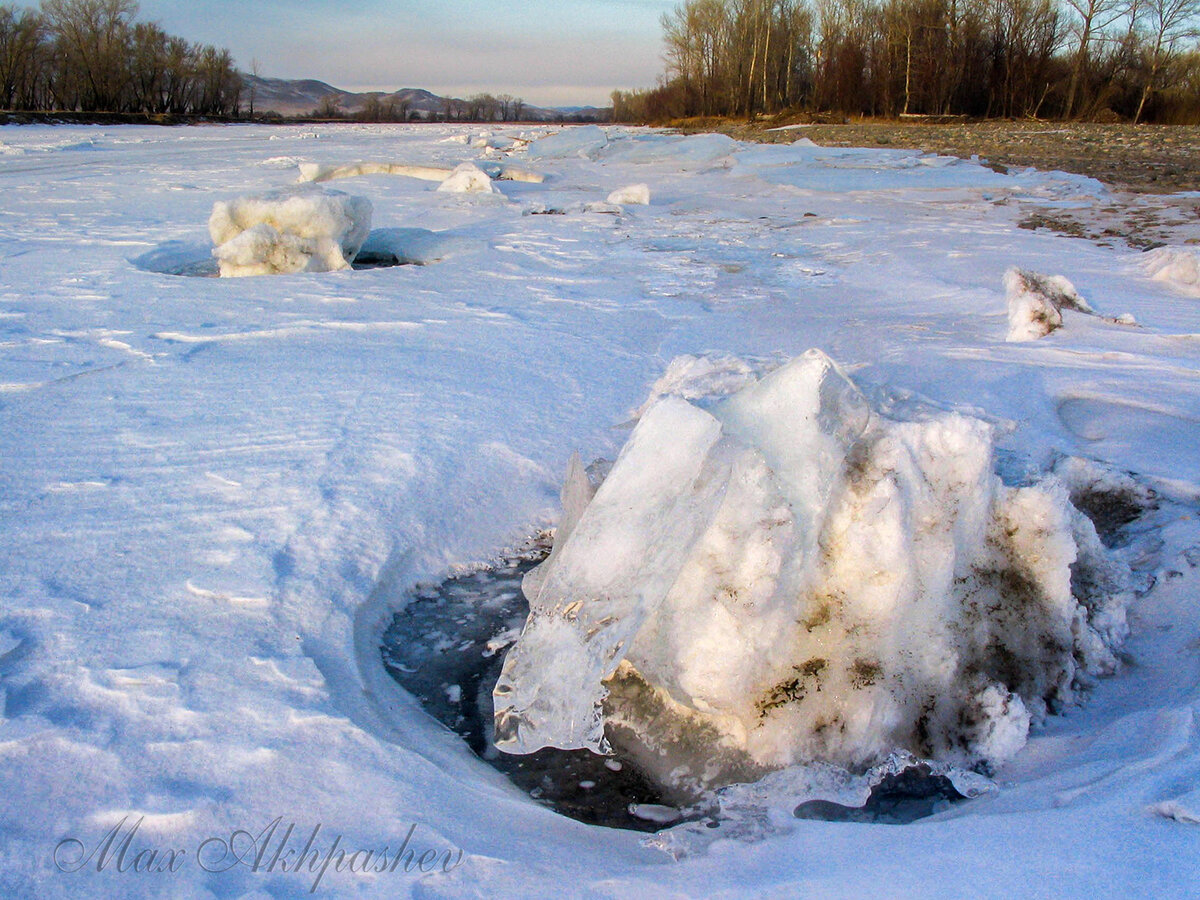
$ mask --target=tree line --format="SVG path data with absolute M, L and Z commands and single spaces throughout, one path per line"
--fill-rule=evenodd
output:
M 414 109 L 409 101 L 401 97 L 384 95 L 367 97 L 361 108 L 353 112 L 347 112 L 342 107 L 342 99 L 335 95 L 326 96 L 310 114 L 313 118 L 328 119 L 344 118 L 375 123 L 379 122 L 434 121 L 456 121 L 477 123 L 492 122 L 515 122 L 523 120 L 527 106 L 525 99 L 507 94 L 493 95 L 489 93 L 479 93 L 466 98 L 443 98 L 441 111 L 425 112 Z
M 243 83 L 229 50 L 192 42 L 166 33 L 158 24 L 136 21 L 139 6 L 132 0 L 43 0 L 38 10 L 7 5 L 0 6 L 0 109 L 27 111 L 103 112 L 219 116 L 238 115 Z
M 311 118 L 324 120 L 339 119 L 377 123 L 418 121 L 429 122 L 490 123 L 512 123 L 528 121 L 531 112 L 538 116 L 534 121 L 546 121 L 545 113 L 530 106 L 523 98 L 507 94 L 478 93 L 465 98 L 441 97 L 438 109 L 416 109 L 404 96 L 368 95 L 361 107 L 353 111 L 343 109 L 343 98 L 337 95 L 326 96 L 309 114 Z M 550 120 L 565 123 L 591 123 L 611 120 L 607 110 L 586 109 L 572 114 L 561 112 L 555 113 Z
M 909 115 L 992 117 L 1120 118 L 1135 121 L 1200 122 L 1200 0 L 688 0 L 662 18 L 668 70 L 655 89 L 613 93 L 614 118 L 620 121 L 652 121 L 693 116 L 753 116 L 789 110 L 890 117 Z

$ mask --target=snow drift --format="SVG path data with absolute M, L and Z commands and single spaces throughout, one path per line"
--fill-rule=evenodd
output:
M 650 205 L 650 193 L 648 185 L 640 183 L 620 188 L 613 191 L 608 195 L 606 202 L 615 205 Z
M 437 191 L 455 193 L 494 193 L 495 189 L 490 176 L 480 168 L 471 163 L 463 163 L 456 167 L 450 175 L 438 186 Z
M 312 163 L 302 163 L 298 164 L 300 182 L 318 182 L 376 174 L 395 175 L 430 181 L 442 182 L 452 174 L 453 170 L 448 168 L 384 162 L 372 162 L 368 161 L 342 165 L 324 165 Z
M 215 203 L 209 222 L 209 230 L 222 277 L 245 276 L 282 273 L 335 271 L 349 268 L 370 230 L 372 207 L 367 199 L 335 191 L 310 188 L 292 188 Z
M 1115 669 L 1114 649 L 1125 638 L 1128 571 L 1111 561 L 1091 522 L 1071 504 L 1067 490 L 1052 474 L 1033 484 L 1007 485 L 995 474 L 992 429 L 981 420 L 946 412 L 904 422 L 876 413 L 835 363 L 812 350 L 722 399 L 660 397 L 646 409 L 606 480 L 595 490 L 576 461 L 563 490 L 564 513 L 551 558 L 525 578 L 531 613 L 494 690 L 497 746 L 509 752 L 531 752 L 547 745 L 606 752 L 614 742 L 660 784 L 685 796 L 814 759 L 854 769 L 872 765 L 898 749 L 987 770 L 1021 749 L 1032 722 L 1073 703 L 1088 678 Z
M 556 133 L 538 139 L 531 143 L 527 151 L 528 159 L 545 160 L 573 158 L 596 159 L 608 145 L 609 140 L 605 130 L 597 125 L 570 126 Z
M 1146 253 L 1142 261 L 1142 269 L 1153 279 L 1169 285 L 1186 294 L 1193 296 L 1200 296 L 1200 251 L 1179 247 L 1161 247 Z
M 426 229 L 389 227 L 372 230 L 356 258 L 359 263 L 386 265 L 427 265 L 441 261 L 454 254 L 477 251 L 485 245 L 481 241 L 449 232 L 439 232 Z

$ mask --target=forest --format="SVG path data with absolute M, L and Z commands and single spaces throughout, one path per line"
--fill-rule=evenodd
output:
M 7 5 L 0 6 L 0 109 L 24 111 L 49 110 L 53 111 L 225 116 L 238 114 L 243 81 L 228 50 L 191 42 L 169 34 L 156 24 L 136 21 L 137 4 L 131 0 L 44 0 L 38 10 Z
M 649 122 L 696 116 L 752 117 L 786 112 L 895 117 L 910 116 L 1025 117 L 1200 124 L 1200 50 L 1197 46 L 1200 0 L 688 0 L 662 18 L 667 70 L 653 89 L 612 93 L 615 120 Z

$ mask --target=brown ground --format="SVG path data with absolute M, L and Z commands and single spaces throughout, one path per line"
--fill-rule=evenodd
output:
M 1084 212 L 1030 208 L 1020 226 L 1042 228 L 1104 244 L 1118 242 L 1144 249 L 1168 243 L 1197 243 L 1200 239 L 1200 198 L 1176 196 L 1180 192 L 1200 192 L 1200 126 L 1173 126 L 1067 123 L 998 120 L 942 123 L 879 120 L 833 124 L 817 122 L 785 130 L 771 130 L 787 122 L 765 120 L 755 123 L 723 119 L 672 122 L 681 132 L 719 131 L 744 140 L 788 143 L 804 137 L 825 146 L 908 148 L 967 158 L 975 156 L 999 171 L 1020 167 L 1065 171 L 1095 177 L 1114 190 L 1109 203 Z

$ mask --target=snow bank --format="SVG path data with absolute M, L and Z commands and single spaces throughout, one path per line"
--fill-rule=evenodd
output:
M 439 262 L 454 254 L 478 250 L 485 246 L 484 242 L 463 236 L 417 228 L 380 228 L 372 231 L 363 245 L 358 257 L 359 262 L 398 265 L 426 265 Z
M 606 161 L 626 163 L 671 163 L 685 168 L 707 166 L 733 154 L 739 147 L 737 141 L 723 134 L 701 134 L 684 136 L 655 134 L 637 134 L 633 139 L 611 143 L 604 151 Z
M 527 158 L 545 160 L 578 157 L 595 159 L 609 143 L 605 129 L 595 125 L 569 127 L 557 133 L 536 140 L 527 149 Z
M 312 163 L 302 163 L 298 165 L 300 182 L 323 182 L 331 180 L 375 174 L 398 175 L 423 180 L 441 182 L 452 175 L 454 170 L 449 168 L 382 162 L 360 162 L 344 165 L 324 165 Z
M 615 205 L 650 205 L 650 193 L 648 185 L 640 183 L 613 190 L 608 196 L 605 202 Z
M 564 518 L 552 558 L 528 578 L 531 614 L 495 688 L 496 744 L 508 752 L 531 752 L 547 745 L 607 751 L 611 740 L 667 789 L 687 795 L 728 782 L 754 780 L 770 770 L 816 759 L 851 768 L 876 763 L 897 748 L 963 765 L 989 767 L 1006 761 L 1024 745 L 1031 723 L 1074 702 L 1085 677 L 1115 669 L 1114 647 L 1125 637 L 1123 570 L 1110 561 L 1090 521 L 1073 506 L 1057 478 L 1010 488 L 995 475 L 991 426 L 968 416 L 943 413 L 908 422 L 876 413 L 835 363 L 812 350 L 729 396 L 707 401 L 665 396 L 647 409 L 603 484 L 595 492 L 575 465 L 564 489 Z
M 1145 254 L 1141 263 L 1143 270 L 1153 279 L 1167 284 L 1191 296 L 1200 296 L 1200 251 L 1176 247 L 1161 247 Z
M 472 163 L 463 163 L 456 167 L 453 171 L 436 189 L 440 192 L 463 193 L 494 193 L 495 189 L 488 174 Z
M 1047 276 L 1013 267 L 1005 273 L 1004 281 L 1007 297 L 1009 322 L 1008 341 L 1019 342 L 1035 340 L 1062 326 L 1062 309 L 1070 309 L 1092 315 L 1095 311 L 1077 292 L 1071 282 L 1061 276 Z
M 1030 191 L 1047 191 L 1049 183 L 1046 174 L 1028 170 L 1005 174 L 998 173 L 977 162 L 954 158 L 924 155 L 916 151 L 900 149 L 830 147 L 817 145 L 807 138 L 789 144 L 742 145 L 732 153 L 734 165 L 768 183 L 830 194 L 865 191 L 921 190 L 931 197 L 944 197 L 947 191 L 1020 191 L 1027 196 Z M 1082 176 L 1054 172 L 1054 195 L 1095 196 L 1105 190 L 1100 183 Z
M 515 167 L 503 166 L 495 177 L 499 180 L 538 184 L 543 183 L 545 179 L 544 175 L 524 169 Z
M 209 230 L 222 277 L 284 273 L 333 271 L 349 268 L 369 232 L 372 207 L 367 199 L 334 191 L 307 188 L 280 190 L 215 204 L 209 220 Z
M 491 161 L 480 161 L 478 166 L 494 180 L 499 180 L 538 184 L 543 183 L 545 179 L 544 175 L 523 168 Z

